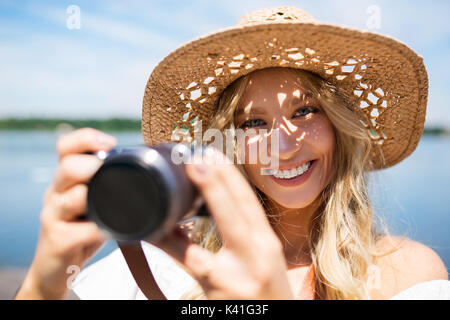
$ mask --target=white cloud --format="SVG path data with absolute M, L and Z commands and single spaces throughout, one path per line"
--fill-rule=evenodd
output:
M 0 94 L 2 98 L 0 112 L 0 116 L 17 115 L 28 116 L 47 115 L 79 117 L 86 117 L 90 116 L 101 117 L 119 115 L 139 118 L 141 114 L 140 108 L 146 82 L 156 62 L 152 58 L 145 59 L 138 55 L 134 57 L 113 52 L 99 51 L 82 42 L 71 42 L 64 38 L 52 36 L 36 39 L 20 46 L 14 44 L 0 45 L 0 60 L 9 62 L 3 66 L 0 78 Z M 40 50 L 47 47 L 46 51 Z
M 89 13 L 89 11 L 80 9 L 81 14 L 80 17 L 81 22 L 80 29 L 84 34 L 97 35 L 107 40 L 111 40 L 135 47 L 165 51 L 174 49 L 178 43 L 170 37 L 148 28 L 143 27 L 139 27 L 130 23 L 126 23 L 113 19 Z M 43 18 L 51 20 L 63 26 L 66 26 L 66 20 L 68 16 L 64 11 L 53 8 L 47 8 L 37 11 Z M 75 30 L 72 32 L 80 32 Z

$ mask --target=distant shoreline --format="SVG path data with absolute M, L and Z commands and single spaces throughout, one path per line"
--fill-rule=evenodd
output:
M 58 130 L 67 130 L 88 127 L 94 128 L 103 131 L 141 131 L 141 120 L 139 119 L 116 118 L 106 119 L 65 119 L 55 118 L 51 119 L 43 118 L 8 118 L 6 119 L 0 119 L 0 130 L 47 130 L 51 131 Z
M 0 119 L 0 130 L 47 130 L 51 131 L 58 130 L 67 130 L 88 127 L 94 128 L 103 131 L 141 131 L 141 119 L 120 118 L 100 119 L 84 119 L 38 118 L 7 118 L 5 119 Z M 450 136 L 450 128 L 434 127 L 425 127 L 423 135 L 438 136 Z

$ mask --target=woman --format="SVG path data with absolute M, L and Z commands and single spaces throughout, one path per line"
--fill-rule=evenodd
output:
M 146 143 L 150 145 L 168 140 L 181 132 L 188 137 L 199 119 L 203 128 L 249 132 L 243 148 L 233 144 L 234 151 L 252 156 L 251 145 L 270 146 L 272 136 L 278 133 L 278 168 L 268 172 L 269 166 L 258 157 L 256 162 L 234 165 L 217 150 L 201 162 L 187 165 L 188 176 L 199 188 L 207 203 L 214 221 L 198 221 L 189 236 L 194 243 L 174 232 L 157 245 L 177 261 L 174 268 L 155 252 L 149 262 L 163 270 L 160 274 L 174 280 L 175 269 L 183 270 L 196 281 L 172 281 L 182 291 L 181 298 L 245 299 L 389 299 L 419 284 L 432 284 L 431 289 L 449 285 L 447 279 L 447 269 L 433 250 L 419 243 L 382 234 L 375 229 L 373 213 L 366 187 L 367 171 L 393 166 L 415 150 L 423 128 L 427 91 L 426 73 L 420 58 L 408 48 L 392 39 L 348 29 L 318 24 L 300 9 L 283 7 L 250 13 L 242 19 L 239 26 L 189 43 L 168 56 L 156 67 L 148 83 L 143 106 L 143 132 Z M 113 138 L 92 129 L 81 129 L 61 138 L 57 145 L 61 161 L 54 183 L 46 193 L 41 215 L 42 227 L 35 258 L 17 298 L 64 298 L 68 291 L 66 270 L 70 265 L 82 266 L 104 242 L 104 237 L 93 223 L 75 220 L 86 208 L 86 184 L 101 164 L 97 158 L 80 153 L 112 148 L 116 143 Z M 123 258 L 116 252 L 86 270 L 75 290 L 82 298 L 97 297 L 88 292 L 134 291 L 128 297 L 139 298 L 138 290 L 126 270 Z M 224 160 L 228 165 L 216 164 L 211 158 Z M 110 286 L 122 281 L 121 287 Z M 97 280 L 107 273 L 104 281 Z

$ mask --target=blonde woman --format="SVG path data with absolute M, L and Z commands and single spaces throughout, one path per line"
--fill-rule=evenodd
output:
M 427 92 L 426 72 L 420 58 L 407 47 L 390 38 L 338 27 L 320 24 L 298 8 L 283 7 L 263 10 L 246 15 L 238 26 L 189 43 L 166 57 L 154 70 L 147 86 L 143 108 L 143 132 L 146 143 L 150 145 L 167 141 L 181 131 L 185 137 L 193 133 L 195 123 L 202 123 L 202 128 L 248 132 L 244 146 L 239 146 L 233 139 L 231 160 L 216 150 L 201 162 L 187 165 L 188 176 L 199 187 L 213 218 L 198 220 L 187 237 L 174 232 L 155 246 L 143 242 L 144 251 L 158 283 L 168 299 L 328 299 L 448 298 L 449 287 L 447 271 L 437 253 L 422 244 L 383 233 L 374 223 L 374 214 L 367 191 L 367 178 L 370 171 L 392 166 L 406 157 L 415 149 L 423 129 Z M 86 184 L 101 164 L 97 158 L 79 153 L 112 148 L 116 143 L 113 138 L 92 129 L 81 129 L 61 138 L 57 146 L 61 161 L 54 183 L 47 192 L 41 217 L 42 227 L 35 258 L 17 298 L 65 298 L 68 292 L 68 266 L 83 266 L 106 239 L 92 222 L 75 220 L 86 208 Z M 73 288 L 80 298 L 145 299 L 134 281 L 120 252 L 116 252 L 87 268 L 78 276 Z M 242 152 L 251 157 L 253 144 L 269 151 L 274 133 L 278 132 L 277 167 L 274 171 L 258 157 L 256 162 L 233 163 Z

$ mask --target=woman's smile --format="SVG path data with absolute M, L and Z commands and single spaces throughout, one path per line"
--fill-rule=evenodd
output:
M 307 162 L 302 165 L 293 167 L 292 169 L 276 170 L 271 177 L 275 182 L 282 186 L 296 186 L 302 184 L 307 181 L 315 167 L 317 163 L 317 160 L 312 160 Z

